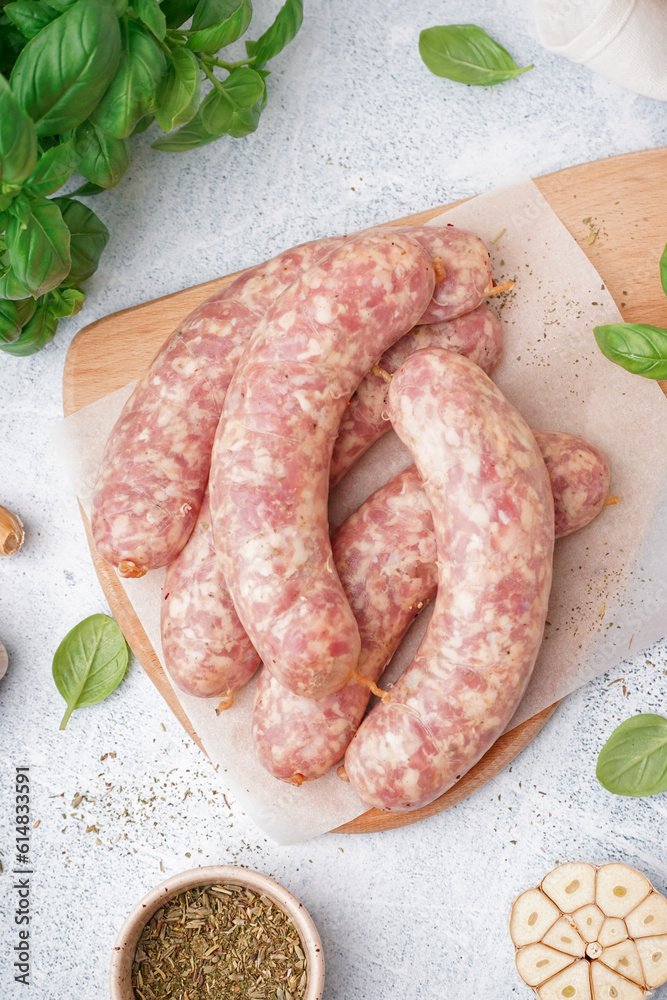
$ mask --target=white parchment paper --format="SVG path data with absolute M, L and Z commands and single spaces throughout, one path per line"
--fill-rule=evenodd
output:
M 534 428 L 568 431 L 586 437 L 606 455 L 611 468 L 611 492 L 622 498 L 585 529 L 557 542 L 548 624 L 533 678 L 511 726 L 517 725 L 621 660 L 667 634 L 667 514 L 664 503 L 667 463 L 667 402 L 657 384 L 625 372 L 602 357 L 591 333 L 595 325 L 620 321 L 620 314 L 598 274 L 531 181 L 526 179 L 478 197 L 435 218 L 478 233 L 490 249 L 495 280 L 515 279 L 517 288 L 493 303 L 504 326 L 504 358 L 492 377 Z M 280 844 L 312 838 L 355 817 L 368 808 L 334 773 L 296 789 L 269 776 L 254 758 L 250 730 L 254 685 L 253 681 L 235 696 L 234 709 L 216 716 L 217 699 L 196 699 L 173 688 L 223 780 L 258 826 Z M 56 442 L 79 498 L 87 513 L 105 441 L 133 386 L 127 386 L 68 417 L 55 430 Z M 331 495 L 331 524 L 338 525 L 376 488 L 412 462 L 392 431 L 368 452 Z M 160 594 L 164 570 L 153 571 L 140 580 L 121 580 L 148 636 L 162 662 L 159 628 Z M 426 611 L 405 639 L 386 675 L 386 684 L 408 664 L 428 623 Z

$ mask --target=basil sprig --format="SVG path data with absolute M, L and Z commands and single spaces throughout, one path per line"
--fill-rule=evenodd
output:
M 596 342 L 602 354 L 610 360 L 631 373 L 654 379 L 667 379 L 667 329 L 639 323 L 619 323 L 593 327 L 593 331 Z M 661 256 L 659 264 L 662 288 L 667 296 L 667 245 Z
M 604 788 L 617 795 L 640 797 L 652 795 L 667 791 L 667 718 L 654 714 L 640 714 L 626 720 L 615 729 L 601 750 L 596 769 L 597 779 Z
M 267 99 L 267 64 L 295 38 L 303 19 L 303 0 L 285 0 L 269 28 L 257 40 L 245 42 L 246 57 L 229 61 L 220 57 L 220 50 L 242 38 L 250 27 L 253 11 L 250 0 L 75 0 L 18 0 L 0 5 L 0 350 L 19 356 L 35 353 L 53 338 L 59 318 L 79 311 L 86 294 L 77 286 L 95 272 L 109 233 L 94 213 L 71 197 L 48 199 L 77 171 L 86 180 L 73 194 L 90 196 L 117 186 L 130 164 L 130 139 L 156 123 L 167 134 L 153 143 L 153 148 L 176 153 L 201 147 L 223 136 L 241 138 L 256 130 Z M 202 81 L 212 87 L 202 98 Z
M 57 689 L 68 704 L 60 726 L 61 731 L 65 728 L 73 710 L 99 703 L 115 690 L 123 678 L 128 664 L 129 654 L 127 644 L 117 623 L 109 615 L 95 614 L 79 622 L 65 637 L 54 654 L 52 672 Z
M 509 80 L 530 70 L 534 66 L 519 67 L 507 51 L 481 28 L 472 24 L 436 26 L 421 31 L 419 38 L 419 50 L 421 58 L 429 70 L 435 75 L 470 85 L 482 85 L 489 86 Z

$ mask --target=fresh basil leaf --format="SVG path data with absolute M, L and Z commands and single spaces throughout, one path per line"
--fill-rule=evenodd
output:
M 18 2 L 8 3 L 4 8 L 4 12 L 10 20 L 22 33 L 28 39 L 32 38 L 48 24 L 60 15 L 61 11 L 42 0 L 18 0 Z
M 256 41 L 250 41 L 246 42 L 247 55 L 254 58 L 253 67 L 257 68 L 262 66 L 279 53 L 292 41 L 300 29 L 303 19 L 303 5 L 302 0 L 286 0 L 273 23 Z
M 129 138 L 142 134 L 152 125 L 155 120 L 155 115 L 147 115 L 138 121 L 133 130 Z
M 213 53 L 235 41 L 242 36 L 249 26 L 252 15 L 252 0 L 199 0 L 194 12 L 191 31 L 187 41 L 187 47 L 193 51 L 209 53 Z
M 34 298 L 30 297 L 22 300 L 16 300 L 15 303 L 18 314 L 18 320 L 22 328 L 32 318 L 35 313 L 37 306 L 37 302 Z
M 164 40 L 166 33 L 166 19 L 165 14 L 156 0 L 132 0 L 132 8 L 140 19 L 153 33 L 159 40 Z
M 178 48 L 173 50 L 169 58 L 168 70 L 158 90 L 156 101 L 156 119 L 160 128 L 167 132 L 190 121 L 196 112 L 199 104 L 201 89 L 201 71 L 196 56 L 186 48 Z
M 62 640 L 53 658 L 52 672 L 57 689 L 67 703 L 67 708 L 60 725 L 61 731 L 65 728 L 73 710 L 99 703 L 114 691 L 124 677 L 129 659 L 127 644 L 117 623 L 107 615 L 95 614 L 78 623 Z
M 160 5 L 162 11 L 165 15 L 167 28 L 171 29 L 179 27 L 191 18 L 197 5 L 198 0 L 164 0 Z
M 58 319 L 52 312 L 47 302 L 40 302 L 37 306 L 34 315 L 24 326 L 18 339 L 11 344 L 0 345 L 0 349 L 9 354 L 19 357 L 24 357 L 35 353 L 47 345 L 54 337 L 58 323 Z
M 421 31 L 419 38 L 419 51 L 422 59 L 429 70 L 437 76 L 472 85 L 493 85 L 513 78 L 533 68 L 532 64 L 520 69 L 507 51 L 490 37 L 483 29 L 471 24 L 432 27 Z
M 21 106 L 34 121 L 37 136 L 53 135 L 76 127 L 88 118 L 114 77 L 120 58 L 120 33 L 117 18 L 111 6 L 102 0 L 79 0 L 74 6 L 44 28 L 25 46 L 15 65 L 10 81 Z
M 47 196 L 62 187 L 74 172 L 76 165 L 76 159 L 75 142 L 73 138 L 68 141 L 50 149 L 40 157 L 35 168 L 30 176 L 25 180 L 25 185 L 32 195 Z
M 155 92 L 166 70 L 166 60 L 152 33 L 148 31 L 137 21 L 125 19 L 121 23 L 121 58 L 116 75 L 100 101 L 90 116 L 90 120 L 105 132 L 117 139 L 123 139 L 129 136 L 138 120 L 151 111 Z
M 12 343 L 20 336 L 22 325 L 19 321 L 19 312 L 16 304 L 13 300 L 2 299 L 0 302 L 0 342 L 5 343 Z
M 71 266 L 64 283 L 68 286 L 76 286 L 91 276 L 97 269 L 100 257 L 109 239 L 109 232 L 104 224 L 91 209 L 79 202 L 68 197 L 53 199 L 62 213 L 62 217 L 69 230 L 71 238 L 70 246 Z
M 55 201 L 40 198 L 31 200 L 29 220 L 26 225 L 14 217 L 8 225 L 6 235 L 7 246 L 13 270 L 19 282 L 25 286 L 34 297 L 38 297 L 55 288 L 68 275 L 70 268 L 70 232 Z
M 0 184 L 21 184 L 31 173 L 37 160 L 37 140 L 34 126 L 28 115 L 24 112 L 4 76 L 0 75 Z
M 214 88 L 207 96 L 202 104 L 200 113 L 204 127 L 212 134 L 217 135 L 228 134 L 233 137 L 240 138 L 254 131 L 258 125 L 264 93 L 264 81 L 258 73 L 249 67 L 240 67 L 232 72 L 219 88 Z
M 80 196 L 93 196 L 103 192 L 106 189 L 99 185 L 90 182 L 86 182 L 70 193 L 69 197 Z
M 20 53 L 27 43 L 25 36 L 21 33 L 10 23 L 8 18 L 0 18 L 0 73 L 8 76 L 11 72 L 16 61 Z
M 595 327 L 593 331 L 598 346 L 603 355 L 613 362 L 632 373 L 655 379 L 667 379 L 667 330 L 644 324 L 621 323 Z
M 105 189 L 112 188 L 118 184 L 130 163 L 130 144 L 128 139 L 116 139 L 91 122 L 84 122 L 75 132 L 76 166 L 79 173 L 93 184 Z
M 640 797 L 652 795 L 667 791 L 667 718 L 654 714 L 640 714 L 626 720 L 615 729 L 603 747 L 598 758 L 596 776 L 601 785 L 609 791 L 618 795 Z
M 186 124 L 172 133 L 163 137 L 152 144 L 152 148 L 170 152 L 182 152 L 205 146 L 220 137 L 210 133 L 203 125 L 199 111 L 195 116 Z
M 8 212 L 9 216 L 15 218 L 21 226 L 23 228 L 27 227 L 30 219 L 31 207 L 30 199 L 21 191 L 14 199 L 9 207 Z
M 19 300 L 23 300 L 31 295 L 30 290 L 17 279 L 13 266 L 10 266 L 3 270 L 0 276 L 0 299 Z
M 667 296 L 667 244 L 664 249 L 660 261 L 660 272 L 662 287 Z
M 81 311 L 86 296 L 82 290 L 75 288 L 66 288 L 61 291 L 55 291 L 50 294 L 55 297 L 49 302 L 49 307 L 53 315 L 59 318 L 69 317 L 77 314 Z
M 79 1 L 77 0 L 49 0 L 50 5 L 62 13 L 70 9 Z

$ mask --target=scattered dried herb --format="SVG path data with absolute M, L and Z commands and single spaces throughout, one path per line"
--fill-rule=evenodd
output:
M 144 929 L 138 943 L 132 970 L 132 984 L 137 1000 L 214 1000 L 302 1000 L 307 982 L 307 961 L 297 930 L 286 914 L 267 897 L 234 884 L 200 886 L 181 893 L 156 912 Z

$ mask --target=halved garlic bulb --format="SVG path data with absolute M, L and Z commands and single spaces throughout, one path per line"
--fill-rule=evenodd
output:
M 615 863 L 599 866 L 576 862 L 561 865 L 545 876 L 540 885 L 521 894 L 513 905 L 510 917 L 510 934 L 516 949 L 516 968 L 525 983 L 533 988 L 540 1000 L 642 1000 L 649 991 L 667 981 L 667 899 L 654 889 L 644 875 L 626 865 Z

